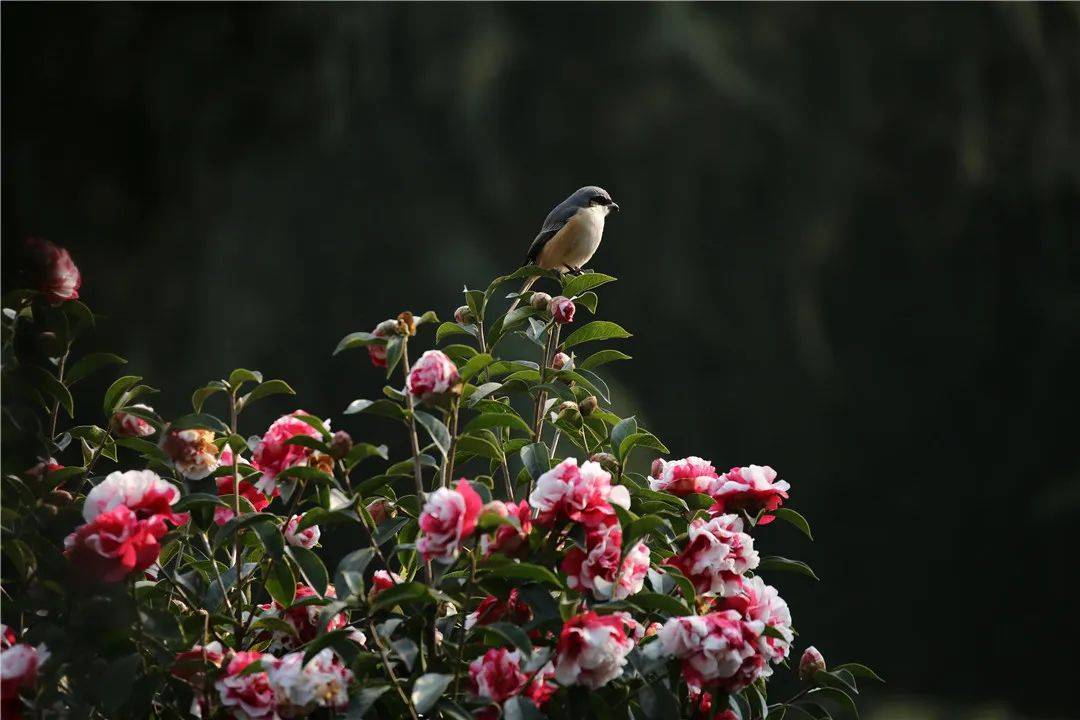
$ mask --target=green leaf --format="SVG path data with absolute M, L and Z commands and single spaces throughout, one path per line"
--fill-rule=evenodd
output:
M 364 716 L 381 696 L 391 689 L 389 685 L 374 685 L 366 684 L 361 688 L 357 694 L 353 696 L 342 720 L 361 720 Z
M 343 600 L 363 590 L 363 575 L 375 552 L 373 548 L 368 547 L 359 549 L 348 554 L 339 561 L 335 575 L 335 589 L 339 598 Z
M 637 424 L 635 416 L 631 416 L 620 421 L 612 428 L 610 436 L 610 442 L 613 452 L 621 459 L 620 448 L 624 440 L 637 432 Z
M 797 528 L 809 539 L 813 540 L 810 527 L 808 521 L 799 513 L 793 510 L 786 508 L 781 508 L 772 512 L 776 517 L 785 521 Z
M 793 572 L 807 576 L 815 580 L 820 580 L 811 568 L 803 562 L 778 556 L 768 556 L 761 559 L 758 569 L 760 571 L 774 570 L 781 571 Z
M 363 461 L 371 457 L 378 457 L 384 460 L 388 459 L 388 449 L 386 445 L 382 445 L 376 446 L 370 443 L 365 443 L 361 442 L 354 445 L 344 459 L 346 467 L 350 470 Z
M 618 350 L 612 349 L 605 349 L 595 353 L 584 360 L 578 365 L 579 369 L 589 370 L 614 361 L 633 359 L 630 356 Z
M 223 433 L 229 432 L 228 427 L 219 419 L 211 415 L 203 413 L 184 415 L 172 422 L 170 430 L 196 429 L 208 429 L 216 432 Z
M 424 427 L 444 457 L 448 454 L 451 442 L 451 439 L 449 431 L 444 423 L 433 415 L 419 410 L 414 410 L 414 416 L 417 422 Z
M 479 324 L 484 321 L 484 315 L 486 308 L 487 297 L 484 292 L 480 291 L 465 289 L 466 303 Z
M 549 450 L 545 443 L 540 442 L 527 445 L 520 450 L 520 456 L 525 468 L 535 482 L 541 475 L 551 469 L 550 462 Z
M 389 378 L 400 361 L 404 353 L 405 341 L 402 336 L 394 336 L 388 340 L 386 354 L 386 377 Z
M 226 391 L 226 386 L 220 381 L 213 381 L 193 392 L 191 400 L 193 408 L 196 413 L 201 413 L 206 400 L 216 393 Z
M 478 354 L 469 359 L 459 370 L 459 374 L 461 378 L 462 382 L 467 382 L 482 370 L 495 360 L 490 354 L 485 353 Z
M 227 382 L 234 392 L 246 382 L 262 383 L 263 379 L 262 374 L 258 371 L 249 370 L 242 368 L 238 368 L 231 372 Z
M 35 387 L 54 398 L 65 411 L 69 417 L 73 417 L 73 398 L 67 387 L 55 376 L 42 368 L 27 365 L 24 369 Z
M 329 440 L 331 438 L 331 434 L 321 419 L 311 415 L 297 414 L 292 416 L 307 424 L 316 430 L 325 440 Z
M 146 458 L 156 460 L 164 464 L 168 464 L 170 460 L 164 451 L 157 445 L 140 438 L 130 437 L 115 438 L 117 444 L 134 450 L 138 452 Z
M 477 404 L 484 398 L 490 395 L 502 387 L 502 383 L 496 382 L 488 382 L 476 387 L 471 393 L 468 389 L 474 387 L 467 384 L 465 392 L 466 406 L 473 407 Z
M 806 697 L 816 699 L 822 696 L 830 698 L 846 708 L 850 712 L 851 716 L 858 720 L 859 716 L 857 707 L 853 699 L 845 691 L 832 687 L 822 687 L 810 691 Z
M 662 682 L 645 683 L 638 692 L 637 696 L 644 720 L 678 720 L 680 704 L 678 700 Z
M 527 634 L 518 626 L 508 622 L 497 622 L 484 625 L 474 625 L 473 630 L 474 634 L 479 631 L 488 631 L 500 637 L 501 639 L 522 651 L 526 657 L 531 656 L 533 649 L 532 644 Z
M 652 592 L 643 591 L 629 597 L 627 601 L 644 609 L 661 611 L 673 616 L 685 616 L 695 614 L 686 605 L 673 596 Z
M 296 564 L 302 575 L 305 583 L 313 587 L 320 596 L 325 593 L 329 580 L 328 571 L 320 558 L 312 551 L 306 548 L 289 545 L 284 549 Z
M 305 664 L 323 649 L 332 648 L 341 658 L 346 666 L 350 665 L 360 649 L 350 637 L 352 630 L 348 628 L 341 628 L 318 636 L 305 647 L 303 662 Z
M 499 427 L 503 427 L 520 430 L 531 436 L 532 434 L 532 428 L 521 418 L 515 413 L 488 413 L 480 415 L 474 418 L 465 426 L 464 431 L 467 433 L 486 428 Z
M 447 337 L 460 334 L 472 334 L 456 323 L 450 322 L 444 322 L 436 329 L 436 344 L 440 343 Z
M 464 435 L 458 438 L 458 451 L 463 454 L 470 453 L 494 460 L 501 460 L 503 453 L 500 447 L 487 438 L 482 436 Z M 455 464 L 459 464 L 458 460 Z
M 274 560 L 269 565 L 265 582 L 266 589 L 273 599 L 286 608 L 291 605 L 295 596 L 296 581 L 292 570 L 287 563 L 282 560 Z
M 344 411 L 345 415 L 363 413 L 371 414 L 398 420 L 404 420 L 405 416 L 404 410 L 396 403 L 387 399 L 370 400 L 364 399 L 358 399 L 351 402 Z
M 520 695 L 509 698 L 503 706 L 503 717 L 507 720 L 545 720 L 546 716 L 540 711 L 532 701 Z
M 653 435 L 646 431 L 638 431 L 624 438 L 620 443 L 618 452 L 616 453 L 620 459 L 625 460 L 633 449 L 638 446 L 650 448 L 657 450 L 664 454 L 670 451 Z
M 496 567 L 490 574 L 491 577 L 514 578 L 530 580 L 552 584 L 558 587 L 562 587 L 562 583 L 557 576 L 545 567 L 529 563 L 510 563 Z
M 428 586 L 417 582 L 407 582 L 398 584 L 379 593 L 371 607 L 372 613 L 382 609 L 388 609 L 398 605 L 402 605 L 414 603 L 421 603 L 426 604 L 435 602 L 436 596 Z
M 453 674 L 427 673 L 416 680 L 411 691 L 410 698 L 418 714 L 423 714 L 432 708 L 443 694 L 453 678 Z
M 833 672 L 837 671 L 844 670 L 856 677 L 863 677 L 875 680 L 884 683 L 885 681 L 874 671 L 868 666 L 858 663 L 846 663 L 834 667 Z
M 277 394 L 296 395 L 295 391 L 284 381 L 277 379 L 273 379 L 259 384 L 242 398 L 241 403 L 244 408 L 248 407 L 252 403 L 265 397 Z
M 593 272 L 594 273 L 586 273 L 573 277 L 565 282 L 562 291 L 565 296 L 572 298 L 609 282 L 615 281 L 616 278 L 605 274 Z
M 336 355 L 346 350 L 376 344 L 385 344 L 385 338 L 380 338 L 369 332 L 353 332 L 343 337 L 336 347 L 332 354 Z
M 573 332 L 561 345 L 564 351 L 570 348 L 583 343 L 611 339 L 630 338 L 631 334 L 616 323 L 598 320 L 590 322 Z
M 658 532 L 672 537 L 675 533 L 670 524 L 666 519 L 656 515 L 649 515 L 638 518 L 623 530 L 622 544 L 624 548 L 629 548 L 639 539 L 648 534 Z
M 587 309 L 590 313 L 595 314 L 598 304 L 598 297 L 596 293 L 592 292 L 586 292 L 574 298 L 575 306 Z
M 229 507 L 228 503 L 218 496 L 210 493 L 191 493 L 180 498 L 172 507 L 173 512 L 183 512 L 191 508 L 206 505 L 211 505 Z
M 126 364 L 126 360 L 120 356 L 106 352 L 95 352 L 84 356 L 66 370 L 64 380 L 69 387 L 100 369 L 113 364 Z
M 139 376 L 123 376 L 114 381 L 105 393 L 103 405 L 104 414 L 109 417 L 114 413 L 120 401 L 121 396 L 131 387 L 143 379 Z

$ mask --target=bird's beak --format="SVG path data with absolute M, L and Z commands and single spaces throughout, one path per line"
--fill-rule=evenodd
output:
M 608 205 L 609 211 L 610 212 L 619 212 L 620 208 L 618 204 L 614 202 L 612 202 Z

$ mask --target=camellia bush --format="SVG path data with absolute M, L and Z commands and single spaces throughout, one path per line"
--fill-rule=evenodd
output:
M 368 388 L 365 399 L 342 398 L 342 413 L 379 416 L 391 442 L 409 450 L 393 458 L 384 444 L 356 441 L 325 418 L 295 407 L 289 383 L 240 368 L 193 391 L 192 413 L 165 420 L 146 403 L 155 391 L 134 374 L 105 382 L 125 361 L 112 353 L 76 351 L 97 320 L 78 298 L 82 279 L 68 252 L 41 239 L 28 243 L 27 288 L 7 293 L 3 310 L 2 718 L 358 718 L 607 719 L 839 717 L 855 714 L 856 683 L 875 674 L 859 663 L 829 667 L 814 647 L 799 648 L 792 613 L 774 583 L 783 577 L 815 577 L 799 560 L 759 555 L 754 539 L 780 520 L 811 536 L 806 519 L 789 507 L 789 487 L 770 466 L 746 465 L 722 472 L 702 457 L 665 458 L 709 449 L 669 447 L 633 417 L 620 417 L 602 374 L 606 364 L 631 358 L 604 343 L 630 337 L 620 325 L 595 318 L 599 288 L 615 279 L 597 272 L 561 277 L 529 266 L 466 294 L 451 323 L 406 311 L 343 339 L 334 351 L 356 361 L 356 386 Z M 73 386 L 97 382 L 105 389 L 98 422 L 74 425 Z M 292 406 L 268 427 L 249 427 L 246 412 L 256 403 L 287 402 Z M 533 273 L 559 288 L 559 296 L 512 290 Z M 770 681 L 779 678 L 785 696 L 770 693 Z

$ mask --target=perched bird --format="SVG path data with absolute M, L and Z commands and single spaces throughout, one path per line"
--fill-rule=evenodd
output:
M 582 268 L 592 257 L 601 243 L 606 217 L 620 209 L 608 192 L 597 186 L 587 186 L 579 189 L 558 205 L 549 213 L 528 251 L 526 264 L 531 263 L 541 268 L 579 274 Z M 540 276 L 532 276 L 520 291 L 525 293 Z M 510 310 L 517 306 L 515 301 Z

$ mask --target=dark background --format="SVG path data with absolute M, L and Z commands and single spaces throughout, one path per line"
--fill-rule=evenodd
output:
M 890 680 L 867 714 L 872 718 L 1074 716 L 1079 622 L 1064 587 L 1076 581 L 1076 525 L 1080 512 L 1077 400 L 1080 395 L 1080 13 L 1077 5 L 514 5 L 51 6 L 3 4 L 3 246 L 9 287 L 17 242 L 36 233 L 70 248 L 84 275 L 83 298 L 107 317 L 92 344 L 119 352 L 162 393 L 153 404 L 165 414 L 182 412 L 191 389 L 242 365 L 293 382 L 303 407 L 371 439 L 388 429 L 339 415 L 349 399 L 376 396 L 382 380 L 361 354 L 329 357 L 338 338 L 406 308 L 451 314 L 463 287 L 515 269 L 548 209 L 582 184 L 601 183 L 622 206 L 591 266 L 621 279 L 601 292 L 601 314 L 636 332 L 623 346 L 636 360 L 605 370 L 623 392 L 619 414 L 635 413 L 679 455 L 701 454 L 719 465 L 772 463 L 793 486 L 792 504 L 812 519 L 818 540 L 813 546 L 781 527 L 774 534 L 786 553 L 811 561 L 824 583 L 779 577 L 801 635 L 833 661 L 864 660 Z M 253 413 L 249 434 L 290 405 L 282 401 Z M 106 381 L 86 386 L 94 408 Z

